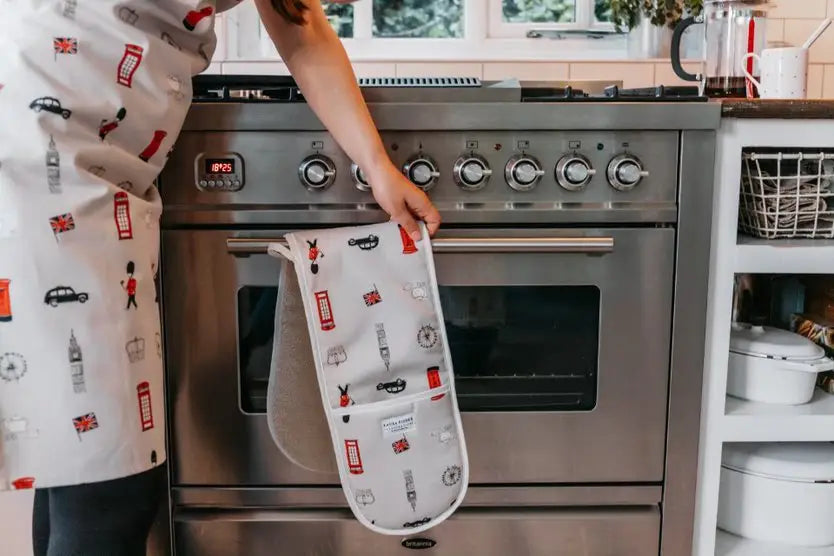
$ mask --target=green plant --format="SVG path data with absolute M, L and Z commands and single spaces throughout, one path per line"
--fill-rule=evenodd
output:
M 699 15 L 703 7 L 703 0 L 611 0 L 611 19 L 619 31 L 630 30 L 639 25 L 643 18 L 647 18 L 655 26 L 666 26 L 674 27 L 685 13 Z
M 644 13 L 654 26 L 660 26 L 667 25 L 673 26 L 680 20 L 683 12 L 683 5 L 676 0 L 644 0 Z
M 611 20 L 619 31 L 630 30 L 636 27 L 640 22 L 642 18 L 642 8 L 643 0 L 611 0 Z

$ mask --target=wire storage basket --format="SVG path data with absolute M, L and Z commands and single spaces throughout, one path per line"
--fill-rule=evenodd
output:
M 834 238 L 834 152 L 769 151 L 762 149 L 758 151 L 747 151 L 742 154 L 742 177 L 739 214 L 739 230 L 756 237 L 770 239 L 805 238 Z

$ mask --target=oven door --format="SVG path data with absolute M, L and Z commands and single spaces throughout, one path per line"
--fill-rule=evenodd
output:
M 564 483 L 661 482 L 663 473 L 675 237 L 674 229 L 636 228 L 628 229 L 500 230 L 444 229 L 435 240 L 435 262 L 471 465 L 471 483 Z M 264 412 L 271 351 L 279 262 L 265 254 L 267 240 L 282 236 L 283 231 L 248 233 L 194 230 L 176 230 L 163 232 L 163 290 L 170 411 L 173 478 L 176 485 L 282 485 L 336 483 L 337 477 L 305 471 L 287 460 L 271 441 Z

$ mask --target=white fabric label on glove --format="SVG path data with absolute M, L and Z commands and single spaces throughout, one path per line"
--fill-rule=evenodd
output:
M 409 413 L 409 414 L 398 416 L 383 420 L 381 424 L 384 435 L 389 436 L 415 431 L 416 429 L 415 417 L 413 413 Z
M 304 305 L 321 394 L 342 483 L 348 503 L 359 521 L 371 530 L 390 535 L 413 534 L 435 526 L 450 516 L 463 500 L 468 482 L 468 460 L 454 386 L 454 376 L 438 291 L 430 242 L 424 225 L 422 241 L 415 242 L 395 223 L 294 233 L 286 235 L 287 245 L 270 244 L 270 254 L 284 256 L 294 263 Z

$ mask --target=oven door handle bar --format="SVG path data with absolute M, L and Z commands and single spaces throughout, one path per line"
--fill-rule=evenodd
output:
M 598 254 L 611 253 L 614 248 L 614 239 L 610 237 L 527 237 L 523 238 L 505 237 L 472 238 L 467 237 L 443 237 L 432 239 L 432 247 L 435 253 L 565 253 Z M 228 253 L 241 256 L 265 254 L 270 243 L 287 244 L 284 238 L 259 238 L 255 239 L 239 238 L 226 238 Z

